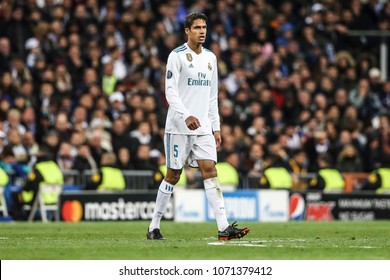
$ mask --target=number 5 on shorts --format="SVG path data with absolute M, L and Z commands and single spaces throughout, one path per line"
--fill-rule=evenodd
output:
M 174 145 L 173 147 L 174 149 L 174 153 L 173 154 L 176 159 L 178 156 L 178 145 Z

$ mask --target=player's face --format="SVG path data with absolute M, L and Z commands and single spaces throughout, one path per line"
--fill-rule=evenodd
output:
M 206 22 L 202 19 L 196 19 L 189 30 L 188 27 L 185 31 L 188 36 L 188 40 L 192 43 L 196 45 L 199 45 L 204 43 L 206 38 L 207 28 Z

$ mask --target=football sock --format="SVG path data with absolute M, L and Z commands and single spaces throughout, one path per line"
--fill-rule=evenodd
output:
M 160 222 L 170 198 L 173 191 L 174 186 L 168 183 L 164 180 L 160 184 L 157 195 L 155 208 L 153 213 L 153 217 L 149 227 L 150 232 L 151 231 L 156 228 L 160 228 Z
M 204 186 L 207 198 L 210 205 L 214 213 L 219 231 L 224 231 L 229 225 L 228 221 L 227 221 L 224 202 L 222 191 L 219 185 L 218 180 L 215 176 L 214 178 L 211 178 L 204 180 Z

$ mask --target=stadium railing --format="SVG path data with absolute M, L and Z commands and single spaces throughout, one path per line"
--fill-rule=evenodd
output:
M 148 189 L 153 187 L 154 183 L 153 176 L 154 172 L 150 170 L 122 170 L 122 173 L 124 176 L 126 184 L 126 189 Z M 93 170 L 85 170 L 81 172 L 77 170 L 63 170 L 64 177 L 64 181 L 66 185 L 73 185 L 80 186 L 81 189 L 84 189 L 94 172 Z
M 126 189 L 136 190 L 139 189 L 145 190 L 146 189 L 153 189 L 155 185 L 154 178 L 154 172 L 150 170 L 122 170 L 126 183 Z M 65 186 L 76 186 L 80 189 L 84 189 L 93 173 L 93 170 L 86 170 L 81 172 L 77 170 L 63 170 Z M 369 173 L 359 172 L 342 173 L 345 181 L 345 192 L 350 192 L 359 190 L 362 184 L 368 177 Z M 315 177 L 315 173 L 307 173 L 305 174 L 296 174 L 295 177 L 293 189 L 300 190 L 306 188 L 310 180 Z M 246 176 L 241 178 L 242 184 L 242 189 L 257 189 L 260 176 Z M 8 184 L 22 186 L 25 180 L 26 179 L 13 172 L 8 172 L 10 179 L 10 183 Z M 195 180 L 200 181 L 194 183 L 191 188 L 201 187 L 201 178 L 200 173 L 195 176 Z

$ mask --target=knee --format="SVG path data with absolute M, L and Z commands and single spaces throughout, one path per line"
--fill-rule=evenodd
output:
M 167 174 L 165 178 L 165 181 L 169 183 L 169 184 L 176 185 L 180 179 L 181 174 L 181 170 L 180 172 L 176 171 L 178 172 L 167 172 Z
M 202 173 L 203 180 L 204 179 L 214 178 L 217 177 L 217 172 L 216 168 L 205 168 Z

